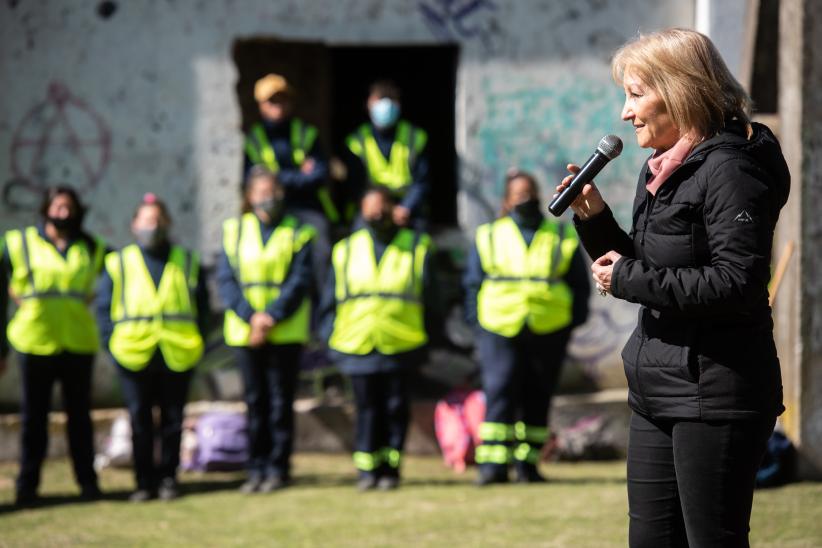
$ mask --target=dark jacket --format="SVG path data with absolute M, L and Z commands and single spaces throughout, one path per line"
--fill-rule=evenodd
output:
M 322 206 L 317 198 L 317 191 L 324 185 L 328 175 L 328 161 L 320 145 L 319 139 L 316 139 L 310 150 L 306 151 L 306 159 L 312 159 L 316 165 L 310 173 L 302 173 L 301 166 L 294 164 L 293 151 L 291 143 L 291 128 L 292 118 L 279 122 L 262 121 L 263 126 L 269 141 L 274 151 L 275 157 L 280 168 L 277 174 L 277 179 L 283 186 L 286 192 L 285 202 L 287 207 L 294 209 L 304 208 L 323 212 Z M 244 153 L 244 182 L 253 164 L 248 155 Z
M 640 174 L 633 209 L 633 222 L 629 235 L 618 227 L 610 209 L 587 221 L 574 220 L 583 245 L 594 260 L 612 249 L 624 256 L 614 266 L 611 291 L 614 297 L 641 304 L 638 325 L 621 352 L 629 386 L 629 405 L 636 411 L 654 418 L 721 420 L 773 417 L 783 411 L 780 369 L 773 337 L 773 324 L 768 299 L 772 239 L 779 212 L 788 198 L 790 177 L 777 140 L 766 126 L 753 124 L 750 139 L 741 123 L 730 122 L 724 131 L 697 146 L 653 197 L 645 188 L 649 175 L 647 161 Z
M 589 312 L 590 282 L 590 271 L 579 248 L 572 257 L 569 268 L 563 278 L 571 290 L 573 296 L 572 313 L 572 319 L 569 330 L 581 325 L 587 320 Z M 469 254 L 462 282 L 465 290 L 464 307 L 464 318 L 469 325 L 475 328 L 479 328 L 477 312 L 478 302 L 478 293 L 487 274 L 483 269 L 476 243 L 474 243 Z M 519 229 L 526 244 L 530 246 L 538 227 L 530 226 L 519 219 L 516 214 L 510 215 Z

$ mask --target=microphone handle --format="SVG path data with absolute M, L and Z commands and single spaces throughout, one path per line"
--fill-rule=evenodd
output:
M 566 188 L 560 194 L 555 197 L 549 205 L 548 209 L 553 215 L 558 217 L 562 215 L 571 203 L 577 198 L 585 184 L 589 183 L 610 160 L 609 158 L 597 150 L 591 156 L 582 167 L 580 171 Z

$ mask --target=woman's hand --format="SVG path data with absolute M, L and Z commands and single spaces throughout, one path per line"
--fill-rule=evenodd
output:
M 593 181 L 585 185 L 578 196 L 570 205 L 571 208 L 578 217 L 583 220 L 587 220 L 602 212 L 605 208 L 605 203 L 601 195 Z M 574 164 L 568 164 L 566 167 L 571 174 L 564 178 L 558 187 L 556 187 L 557 194 L 561 193 L 568 186 L 575 175 L 580 171 L 580 167 Z
M 613 250 L 608 252 L 594 261 L 591 267 L 592 272 L 592 276 L 596 284 L 598 290 L 603 296 L 611 291 L 612 275 L 614 266 L 618 260 L 623 256 Z
M 265 312 L 255 312 L 250 319 L 250 324 L 249 347 L 256 348 L 264 345 L 269 332 L 276 324 L 275 320 L 270 315 Z

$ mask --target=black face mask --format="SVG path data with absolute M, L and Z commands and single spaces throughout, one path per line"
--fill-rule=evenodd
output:
M 74 216 L 70 216 L 65 218 L 47 217 L 47 221 L 55 227 L 59 231 L 76 232 L 80 227 L 79 219 Z
M 141 229 L 134 232 L 135 239 L 138 244 L 145 249 L 150 250 L 158 249 L 167 243 L 167 232 L 165 228 L 157 227 L 152 229 Z
M 365 219 L 365 222 L 377 237 L 382 241 L 387 241 L 393 238 L 396 231 L 396 226 L 390 216 L 391 215 L 384 215 L 376 218 Z
M 257 211 L 266 213 L 272 220 L 276 219 L 279 215 L 282 209 L 282 200 L 277 198 L 268 198 L 255 203 L 251 204 L 252 208 Z
M 525 223 L 531 225 L 541 222 L 543 216 L 540 210 L 540 204 L 539 200 L 534 198 L 520 203 L 513 206 L 512 211 L 517 217 L 519 219 Z

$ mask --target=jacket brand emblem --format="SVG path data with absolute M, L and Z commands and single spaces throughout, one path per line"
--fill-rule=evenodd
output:
M 734 219 L 734 221 L 747 224 L 753 222 L 753 220 L 749 213 L 745 210 L 744 210 L 738 214 Z

